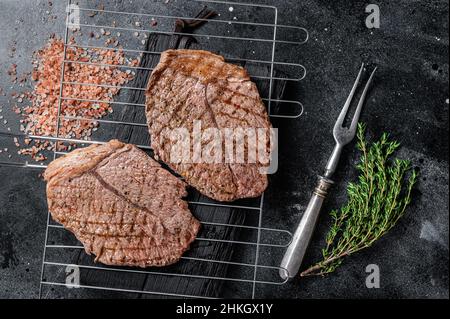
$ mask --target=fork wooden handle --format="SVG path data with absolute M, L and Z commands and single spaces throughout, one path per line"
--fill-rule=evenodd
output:
M 316 187 L 305 212 L 304 213 L 299 225 L 294 234 L 292 242 L 289 245 L 281 263 L 280 276 L 284 279 L 292 278 L 297 275 L 309 244 L 323 203 L 328 193 L 328 190 L 333 183 L 330 179 L 323 177 L 319 177 L 319 181 L 317 187 Z

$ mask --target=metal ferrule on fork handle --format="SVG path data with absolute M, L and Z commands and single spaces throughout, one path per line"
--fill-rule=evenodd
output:
M 326 198 L 329 189 L 334 183 L 333 181 L 325 177 L 321 176 L 319 176 L 319 180 L 317 185 L 315 189 L 313 194 L 323 198 Z

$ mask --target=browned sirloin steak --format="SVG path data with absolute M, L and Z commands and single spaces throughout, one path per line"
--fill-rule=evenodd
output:
M 83 244 L 87 253 L 96 255 L 96 260 L 105 264 L 146 267 L 151 266 L 163 266 L 176 262 L 196 237 L 200 224 L 190 213 L 187 203 L 181 199 L 186 195 L 186 184 L 172 175 L 142 151 L 132 145 L 113 140 L 103 145 L 95 145 L 73 151 L 65 156 L 50 163 L 44 174 L 47 185 L 47 196 L 49 209 L 54 220 L 62 224 L 73 233 Z
M 267 112 L 256 87 L 244 68 L 225 62 L 223 57 L 206 51 L 192 50 L 169 50 L 162 53 L 160 62 L 153 72 L 147 87 L 146 100 L 146 114 L 155 154 L 194 187 L 207 196 L 220 201 L 231 201 L 242 198 L 256 197 L 262 194 L 268 185 L 267 174 L 260 174 L 260 168 L 264 166 L 260 162 L 252 163 L 223 162 L 218 163 L 178 162 L 171 160 L 171 153 L 174 142 L 165 136 L 168 129 L 187 128 L 193 141 L 194 121 L 201 121 L 202 130 L 210 128 L 228 129 L 243 128 L 256 128 L 270 129 L 271 125 Z M 268 137 L 264 152 L 270 153 L 270 145 Z M 249 146 L 245 144 L 245 157 Z M 202 146 L 209 140 L 202 141 Z

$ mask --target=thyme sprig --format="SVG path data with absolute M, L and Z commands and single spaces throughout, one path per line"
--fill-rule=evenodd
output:
M 342 264 L 343 258 L 370 246 L 390 230 L 404 214 L 407 207 L 411 201 L 411 191 L 417 180 L 417 172 L 411 168 L 411 164 L 409 160 L 395 159 L 391 160 L 391 156 L 398 148 L 400 144 L 394 141 L 390 141 L 387 133 L 383 134 L 380 139 L 369 147 L 365 138 L 366 128 L 364 124 L 359 124 L 357 136 L 358 141 L 357 147 L 361 152 L 361 158 L 356 167 L 360 173 L 357 183 L 349 183 L 347 188 L 348 202 L 342 208 L 331 211 L 332 225 L 326 237 L 326 245 L 322 252 L 322 260 L 301 273 L 301 276 L 324 275 L 333 272 Z

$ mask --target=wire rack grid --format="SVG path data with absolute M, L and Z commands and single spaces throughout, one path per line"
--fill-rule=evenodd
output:
M 222 43 L 230 43 L 234 46 L 250 47 L 247 44 L 258 45 L 263 48 L 262 53 L 256 57 L 240 56 L 235 53 L 227 54 L 226 49 L 219 52 L 231 63 L 247 63 L 267 67 L 269 75 L 250 74 L 255 81 L 268 81 L 268 94 L 261 96 L 266 103 L 270 117 L 291 120 L 296 119 L 303 114 L 303 105 L 298 100 L 287 100 L 273 97 L 272 93 L 277 81 L 298 82 L 306 77 L 306 68 L 301 64 L 276 60 L 278 46 L 291 49 L 307 42 L 309 33 L 305 28 L 279 24 L 277 7 L 273 6 L 249 3 L 239 3 L 227 1 L 203 0 L 194 0 L 199 4 L 208 6 L 219 12 L 219 16 L 207 21 L 211 28 L 204 33 L 180 33 L 150 28 L 110 25 L 106 23 L 78 23 L 76 27 L 97 30 L 109 30 L 113 32 L 159 34 L 171 36 L 179 34 L 184 36 L 189 35 L 208 41 L 218 41 Z M 277 276 L 281 268 L 277 265 L 266 265 L 261 258 L 261 249 L 275 249 L 282 253 L 292 240 L 292 234 L 287 230 L 262 227 L 263 215 L 264 194 L 252 205 L 214 202 L 209 200 L 190 200 L 189 205 L 212 207 L 221 207 L 240 210 L 252 215 L 253 225 L 230 224 L 201 221 L 203 227 L 216 227 L 233 228 L 246 232 L 254 233 L 251 239 L 239 240 L 218 239 L 200 235 L 196 242 L 223 243 L 251 248 L 253 257 L 251 261 L 241 260 L 215 260 L 193 255 L 181 257 L 183 262 L 207 263 L 222 264 L 239 269 L 236 276 L 216 276 L 172 271 L 148 270 L 102 266 L 97 264 L 89 265 L 80 264 L 74 265 L 68 260 L 60 260 L 51 257 L 51 251 L 82 250 L 83 246 L 79 244 L 68 245 L 49 241 L 50 233 L 56 231 L 64 232 L 64 227 L 52 221 L 50 213 L 47 214 L 47 220 L 42 265 L 39 296 L 43 297 L 43 288 L 49 286 L 67 286 L 67 282 L 45 279 L 49 267 L 59 268 L 58 273 L 71 266 L 81 269 L 105 271 L 115 273 L 119 276 L 124 273 L 142 274 L 153 276 L 167 276 L 175 278 L 194 278 L 206 280 L 249 284 L 248 297 L 255 298 L 257 284 L 281 285 L 287 282 Z M 55 136 L 43 136 L 27 135 L 26 138 L 81 144 L 99 144 L 107 142 L 95 139 L 84 140 L 60 136 L 61 119 L 89 121 L 93 119 L 62 114 L 62 103 L 66 100 L 74 100 L 95 103 L 103 103 L 144 108 L 145 104 L 114 101 L 89 100 L 63 95 L 65 85 L 95 86 L 110 87 L 122 90 L 132 90 L 145 91 L 145 87 L 127 86 L 113 86 L 104 84 L 64 81 L 65 69 L 68 64 L 79 63 L 104 67 L 113 66 L 94 62 L 82 62 L 67 59 L 67 48 L 119 50 L 108 46 L 84 44 L 74 44 L 69 41 L 70 33 L 74 26 L 69 17 L 76 9 L 80 15 L 91 13 L 109 15 L 125 20 L 130 17 L 138 17 L 144 19 L 158 19 L 172 22 L 178 19 L 194 19 L 189 16 L 170 14 L 127 12 L 78 6 L 74 7 L 69 0 L 64 33 L 64 57 L 62 63 Z M 79 288 L 114 291 L 121 293 L 136 293 L 148 295 L 191 298 L 208 298 L 210 296 L 173 293 L 169 291 L 154 291 L 89 284 L 78 284 Z M 231 12 L 241 10 L 256 16 L 259 10 L 270 11 L 273 16 L 273 21 L 255 21 L 251 19 L 236 19 Z M 106 125 L 124 125 L 146 127 L 147 123 L 142 123 L 104 119 L 94 119 Z M 121 48 L 125 53 L 158 55 L 162 53 L 130 46 Z M 230 26 L 250 28 L 250 35 L 236 35 L 223 30 Z M 0 161 L 0 164 L 43 169 L 47 165 Z M 282 68 L 298 71 L 296 76 L 276 75 L 276 70 Z M 275 104 L 291 108 L 289 114 L 280 114 L 272 111 Z M 154 68 L 125 65 L 114 65 L 114 67 L 150 71 Z M 55 149 L 52 156 L 54 159 L 67 153 Z M 272 272 L 271 276 L 260 277 L 261 272 Z M 138 145 L 140 149 L 151 150 L 148 145 Z M 269 240 L 262 241 L 262 233 L 268 234 Z M 262 35 L 258 28 L 269 30 Z M 16 135 L 8 133 L 0 133 L 4 135 Z M 255 32 L 260 34 L 255 37 Z

